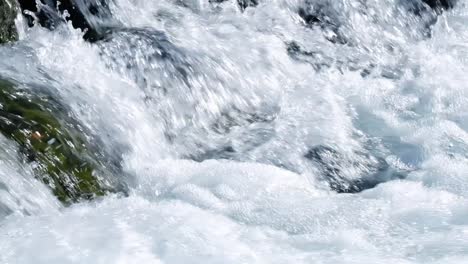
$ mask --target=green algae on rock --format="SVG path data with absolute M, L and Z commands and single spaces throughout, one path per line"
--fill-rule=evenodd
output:
M 18 37 L 15 25 L 15 19 L 17 15 L 17 9 L 16 0 L 0 0 L 0 44 L 6 43 L 8 42 L 17 40 Z
M 105 194 L 113 189 L 104 175 L 106 170 L 105 165 L 90 151 L 91 149 L 80 129 L 75 125 L 71 125 L 70 118 L 62 108 L 49 96 L 33 93 L 28 89 L 18 89 L 15 84 L 0 79 L 0 133 L 18 144 L 26 162 L 32 162 L 35 166 L 37 178 L 50 187 L 59 200 L 65 204 L 94 198 Z

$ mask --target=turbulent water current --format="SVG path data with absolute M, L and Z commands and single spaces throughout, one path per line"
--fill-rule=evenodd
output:
M 239 8 L 237 1 L 180 0 L 116 0 L 110 3 L 108 16 L 89 19 L 114 31 L 110 37 L 92 43 L 82 40 L 83 32 L 65 24 L 52 31 L 36 26 L 28 29 L 20 17 L 17 22 L 21 40 L 0 47 L 0 77 L 20 83 L 24 88 L 42 90 L 58 99 L 93 137 L 99 139 L 99 146 L 121 168 L 113 177 L 126 186 L 125 192 L 67 206 L 62 205 L 47 187 L 33 176 L 33 165 L 20 160 L 15 143 L 0 135 L 0 263 L 345 263 L 468 263 L 468 1 L 460 0 L 455 7 L 438 15 L 430 10 L 419 10 L 415 0 L 259 0 L 258 4 Z

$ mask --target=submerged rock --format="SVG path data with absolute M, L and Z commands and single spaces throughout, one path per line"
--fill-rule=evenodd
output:
M 117 192 L 117 185 L 112 179 L 112 172 L 110 167 L 100 160 L 81 128 L 72 119 L 65 109 L 52 98 L 46 95 L 33 93 L 28 89 L 18 89 L 15 84 L 0 79 L 0 132 L 7 138 L 19 144 L 20 152 L 24 155 L 25 161 L 34 164 L 38 179 L 51 188 L 53 192 L 60 201 L 67 204 L 85 199 L 92 199 L 110 192 Z
M 305 0 L 303 4 L 299 6 L 297 12 L 307 27 L 312 28 L 319 27 L 323 33 L 323 36 L 332 43 L 343 44 L 348 43 L 347 34 L 349 30 L 346 26 L 345 10 L 343 10 L 334 6 L 333 1 L 317 1 Z M 366 5 L 358 3 L 356 8 L 364 10 Z
M 254 7 L 258 5 L 258 0 L 237 0 L 238 4 L 241 9 L 241 10 L 245 10 L 248 7 Z
M 18 36 L 15 25 L 15 19 L 17 15 L 17 11 L 16 0 L 0 0 L 0 44 L 16 40 Z
M 426 37 L 430 37 L 430 29 L 433 24 L 437 22 L 437 17 L 443 11 L 454 7 L 456 0 L 412 0 L 404 1 L 388 4 L 386 7 L 378 6 L 367 1 L 353 0 L 343 2 L 330 0 L 305 0 L 297 7 L 297 13 L 307 27 L 321 29 L 324 37 L 331 42 L 339 44 L 355 45 L 361 41 L 353 40 L 354 36 L 367 33 L 360 31 L 352 32 L 364 25 L 366 20 L 371 21 L 382 26 L 382 30 L 389 30 L 384 26 L 393 18 L 398 19 L 401 24 L 405 26 L 417 29 Z M 385 8 L 391 8 L 394 11 L 387 11 L 390 13 L 394 13 L 394 17 L 385 17 Z M 365 16 L 365 20 L 355 19 Z
M 180 80 L 181 84 L 185 85 L 189 85 L 187 79 L 189 75 L 190 65 L 182 49 L 173 44 L 164 32 L 145 28 L 116 28 L 108 30 L 101 40 L 95 43 L 100 49 L 100 54 L 110 69 L 128 77 L 134 81 L 140 88 L 146 92 L 147 100 L 150 101 L 154 99 L 151 95 L 155 90 L 165 95 L 169 92 L 167 89 L 174 80 Z M 162 71 L 165 74 L 155 75 Z
M 258 5 L 259 3 L 259 1 L 257 0 L 237 0 L 237 3 L 239 7 L 242 11 L 246 9 L 248 7 L 254 7 Z M 209 0 L 210 3 L 220 3 L 228 1 L 229 0 Z
M 370 189 L 381 183 L 396 179 L 403 179 L 405 176 L 391 167 L 383 158 L 375 157 L 367 153 L 354 152 L 354 156 L 359 157 L 356 159 L 351 159 L 332 148 L 327 146 L 320 145 L 312 148 L 305 154 L 305 158 L 313 162 L 318 167 L 322 174 L 322 180 L 328 183 L 331 189 L 339 193 L 355 193 Z
M 324 52 L 318 51 L 312 51 L 306 50 L 302 47 L 295 41 L 290 42 L 286 43 L 287 51 L 290 57 L 298 61 L 310 64 L 317 72 L 324 68 L 329 68 L 332 64 L 337 63 L 333 57 L 327 56 Z

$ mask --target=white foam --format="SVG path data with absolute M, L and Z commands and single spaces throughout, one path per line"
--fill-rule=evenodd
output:
M 468 201 L 448 192 L 431 190 L 418 183 L 402 182 L 387 183 L 360 195 L 332 195 L 317 191 L 299 175 L 264 165 L 230 162 L 208 161 L 201 164 L 189 161 L 168 160 L 155 164 L 141 180 L 139 188 L 127 198 L 117 198 L 109 197 L 98 203 L 77 205 L 58 214 L 17 218 L 3 223 L 0 244 L 2 262 L 29 263 L 128 263 L 136 260 L 148 263 L 237 263 L 241 262 L 258 263 L 308 263 L 312 262 L 328 263 L 436 263 L 449 255 L 453 262 L 466 255 L 468 246 L 466 212 Z
M 333 44 L 326 40 L 320 28 L 306 28 L 297 13 L 297 8 L 304 5 L 304 1 L 260 1 L 260 6 L 240 12 L 233 1 L 211 7 L 207 1 L 187 1 L 187 8 L 177 1 L 118 0 L 112 7 L 115 17 L 125 26 L 163 33 L 176 49 L 174 62 L 155 59 L 148 63 L 145 52 L 156 51 L 143 41 L 139 46 L 125 46 L 126 40 L 120 41 L 122 53 L 101 55 L 106 44 L 92 45 L 81 40 L 79 32 L 65 28 L 51 33 L 34 27 L 17 46 L 0 48 L 0 74 L 22 81 L 30 78 L 56 92 L 85 126 L 102 138 L 104 148 L 120 153 L 130 189 L 129 198 L 106 197 L 102 200 L 61 209 L 43 186 L 34 181 L 30 170 L 10 157 L 0 164 L 0 179 L 11 191 L 2 193 L 1 204 L 16 212 L 0 222 L 0 263 L 404 263 L 463 263 L 468 257 L 468 115 L 466 3 L 460 0 L 455 10 L 445 13 L 434 26 L 431 38 L 422 38 L 417 18 L 400 9 L 397 1 L 366 1 L 373 15 L 362 13 L 358 1 L 328 2 L 331 15 L 344 8 L 337 19 L 345 24 L 352 45 Z M 384 158 L 389 165 L 407 173 L 407 179 L 384 183 L 358 194 L 338 194 L 323 187 L 318 166 L 303 157 L 310 148 L 322 144 L 331 145 L 358 167 L 363 158 L 356 153 L 367 151 Z M 321 67 L 292 59 L 287 52 L 287 42 L 296 41 L 304 50 L 317 53 Z M 231 117 L 234 125 L 222 133 L 213 131 L 213 124 L 225 117 L 226 110 L 238 109 Z M 261 116 L 273 116 L 272 122 L 252 122 L 243 114 L 250 111 Z M 215 154 L 231 145 L 230 162 Z M 199 162 L 184 159 L 192 156 L 219 159 Z M 127 69 L 128 53 L 136 62 Z M 180 79 L 180 67 L 189 75 Z M 26 207 L 30 217 L 21 212 Z M 168 89 L 165 93 L 155 87 Z

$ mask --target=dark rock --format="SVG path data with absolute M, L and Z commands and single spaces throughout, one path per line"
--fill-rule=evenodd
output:
M 297 9 L 297 13 L 302 19 L 307 27 L 314 28 L 320 28 L 324 37 L 332 43 L 353 45 L 352 37 L 351 33 L 354 27 L 351 20 L 343 10 L 333 5 L 333 1 L 322 1 L 304 0 L 303 4 Z M 421 31 L 425 37 L 430 37 L 430 29 L 433 24 L 437 22 L 437 16 L 443 11 L 454 7 L 456 0 L 400 0 L 397 4 L 399 8 L 410 12 L 406 16 L 403 12 L 399 19 L 411 21 L 408 17 L 414 14 L 422 25 Z M 368 4 L 364 1 L 356 1 L 355 11 L 365 14 L 375 21 L 379 19 L 376 17 L 372 17 Z
M 241 9 L 241 10 L 245 10 L 248 7 L 254 7 L 258 5 L 258 0 L 237 0 L 238 4 Z
M 15 25 L 15 19 L 17 15 L 17 8 L 15 0 L 0 0 L 0 44 L 16 40 L 18 36 Z
M 292 42 L 285 43 L 287 47 L 287 51 L 290 57 L 298 61 L 310 64 L 317 72 L 325 68 L 329 68 L 333 63 L 336 66 L 340 66 L 334 59 L 326 55 L 320 51 L 312 51 L 306 50 L 302 47 L 295 41 L 290 41 Z
M 84 131 L 65 109 L 51 96 L 27 89 L 18 89 L 14 83 L 0 79 L 0 133 L 7 138 L 17 143 L 26 162 L 35 164 L 35 172 L 38 179 L 51 188 L 53 192 L 62 203 L 67 204 L 85 199 L 92 199 L 110 192 L 116 192 L 121 190 L 121 186 L 115 181 L 116 168 L 110 163 L 101 158 L 98 148 L 93 146 Z
M 441 10 L 445 9 L 446 10 L 454 7 L 456 1 L 454 0 L 421 0 L 433 9 L 436 10 Z
M 237 0 L 237 3 L 239 7 L 242 11 L 246 9 L 248 7 L 254 7 L 258 5 L 258 0 Z M 220 3 L 228 1 L 229 0 L 209 0 L 210 3 Z
M 21 9 L 27 20 L 29 26 L 34 26 L 34 17 L 28 13 L 32 13 L 37 18 L 37 22 L 42 26 L 52 30 L 65 21 L 71 21 L 74 28 L 78 28 L 85 31 L 84 38 L 89 41 L 95 41 L 101 38 L 101 35 L 103 30 L 97 22 L 101 18 L 110 16 L 110 12 L 108 8 L 108 3 L 104 0 L 50 0 L 40 0 L 41 4 L 37 5 L 35 0 L 18 0 Z M 65 11 L 69 14 L 66 19 L 62 18 Z
M 345 31 L 342 27 L 342 21 L 339 21 L 339 14 L 334 10 L 329 5 L 325 3 L 317 4 L 308 0 L 298 9 L 298 14 L 303 20 L 307 27 L 314 28 L 312 27 L 317 27 L 321 28 L 325 38 L 331 42 L 341 44 L 346 44 L 348 41 L 346 37 Z
M 328 183 L 331 189 L 339 193 L 355 193 L 370 189 L 381 183 L 391 180 L 405 178 L 404 174 L 392 169 L 386 161 L 382 158 L 371 156 L 370 154 L 357 152 L 353 153 L 358 157 L 356 160 L 349 158 L 332 148 L 327 146 L 320 145 L 310 149 L 304 156 L 308 160 L 313 161 L 320 170 L 322 174 L 321 179 Z M 346 170 L 353 171 L 356 175 L 347 175 Z

